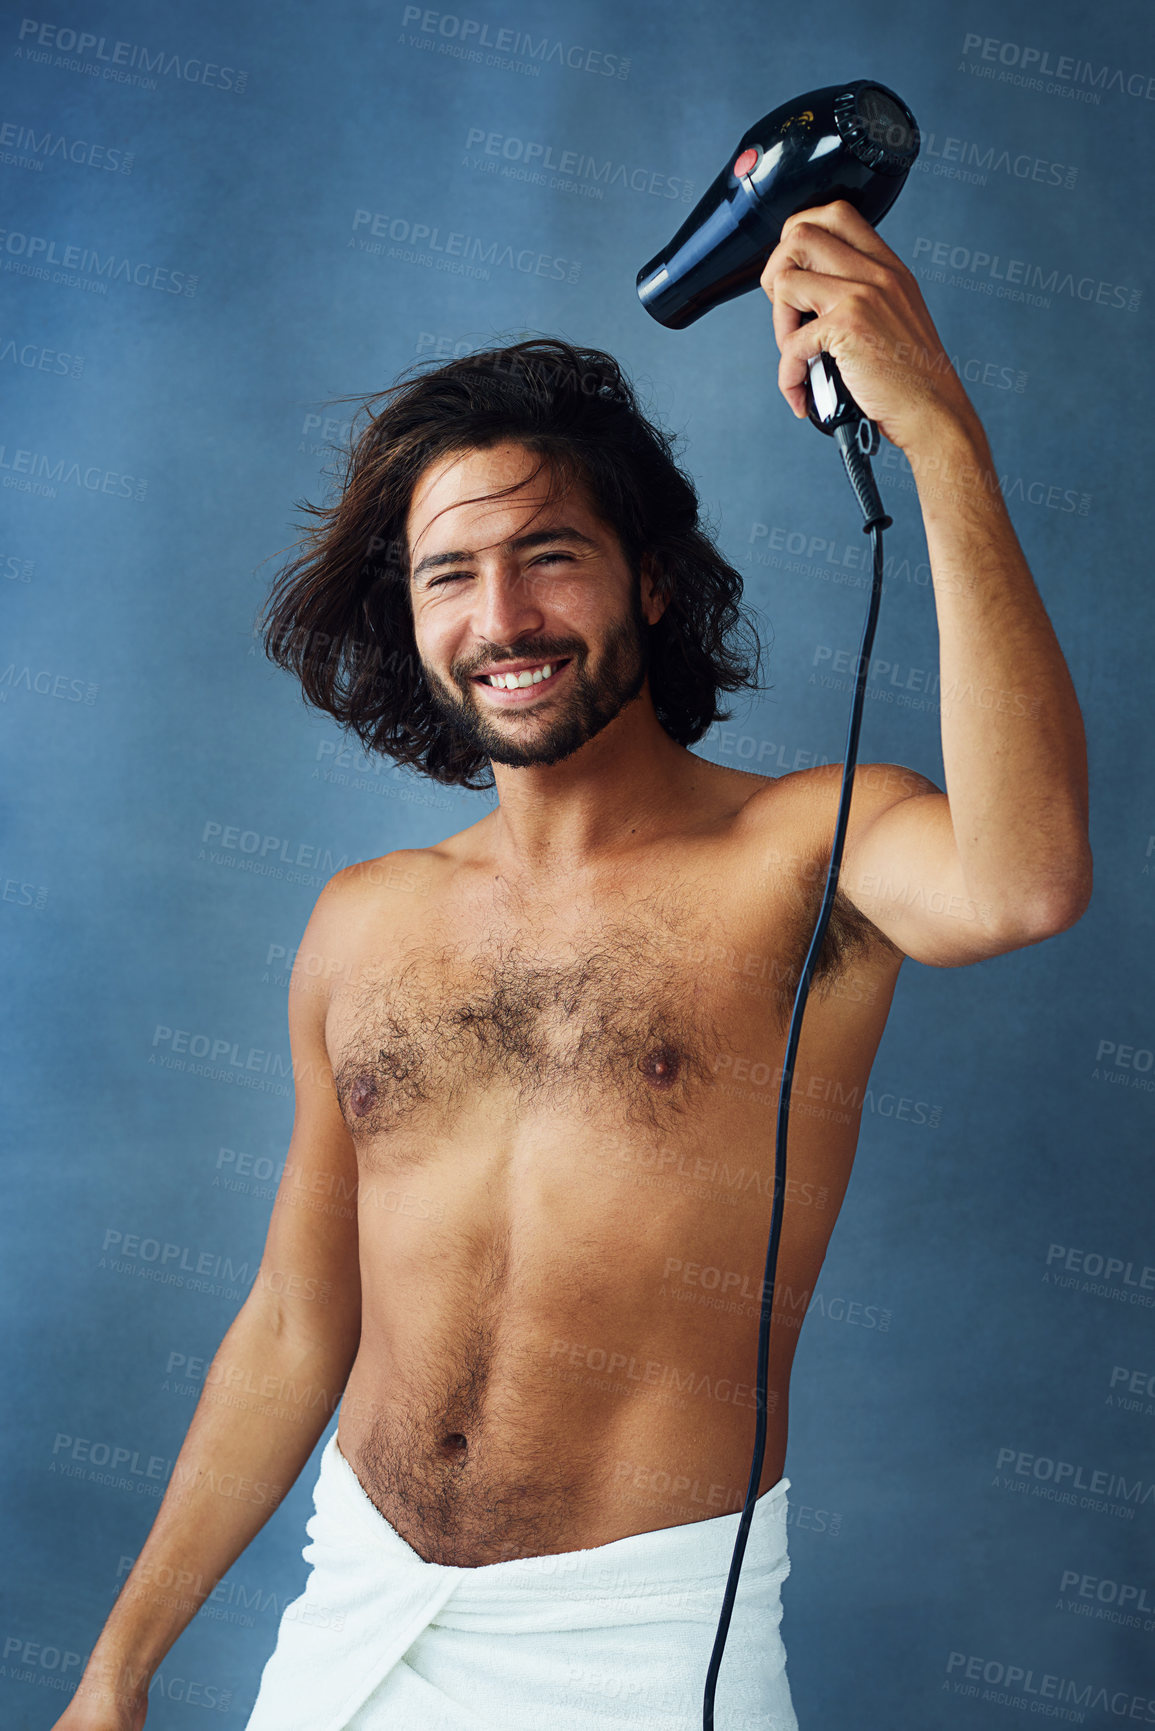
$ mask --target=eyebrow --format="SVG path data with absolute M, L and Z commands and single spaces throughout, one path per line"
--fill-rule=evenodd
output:
M 554 542 L 565 540 L 590 548 L 596 548 L 598 544 L 573 526 L 557 526 L 531 532 L 505 543 L 500 544 L 518 551 Z M 455 550 L 428 556 L 420 561 L 411 574 L 413 583 L 425 571 L 473 560 L 477 556 L 469 550 Z

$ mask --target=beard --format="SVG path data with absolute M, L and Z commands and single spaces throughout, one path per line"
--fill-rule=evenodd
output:
M 549 766 L 566 759 L 601 731 L 642 691 L 649 665 L 649 626 L 641 607 L 640 584 L 635 582 L 630 591 L 630 611 L 608 631 L 599 663 L 591 670 L 581 658 L 581 650 L 562 644 L 528 646 L 517 658 L 545 661 L 568 658 L 574 662 L 565 692 L 549 711 L 485 712 L 473 678 L 454 674 L 449 684 L 422 663 L 432 706 L 456 739 L 494 762 L 511 767 Z

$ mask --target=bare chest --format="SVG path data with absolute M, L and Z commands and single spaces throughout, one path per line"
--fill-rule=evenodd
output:
M 695 1121 L 738 1053 L 772 1054 L 780 1045 L 815 913 L 814 896 L 795 885 L 694 881 L 655 893 L 621 894 L 579 907 L 509 908 L 498 897 L 446 900 L 415 927 L 359 958 L 355 976 L 333 995 L 326 1033 L 340 1108 L 359 1149 L 416 1151 L 424 1140 L 439 1139 L 484 1107 L 490 1122 L 524 1123 L 534 1113 L 661 1136 Z M 837 906 L 816 989 L 830 991 L 871 945 L 852 906 Z

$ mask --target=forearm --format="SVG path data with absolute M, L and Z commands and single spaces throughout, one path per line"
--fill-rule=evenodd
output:
M 1087 764 L 1083 724 L 1070 674 L 1003 503 L 990 450 L 978 419 L 942 416 L 926 441 L 908 454 L 919 490 L 935 593 L 940 645 L 941 732 L 946 788 L 956 844 L 969 895 L 1029 930 L 1077 915 L 1089 889 Z
M 81 1688 L 90 1700 L 122 1701 L 142 1695 L 161 1660 L 220 1579 L 253 1538 L 296 1479 L 332 1415 L 347 1378 L 355 1343 L 320 1331 L 311 1336 L 286 1328 L 275 1301 L 257 1293 L 247 1300 L 215 1358 L 154 1525 L 94 1648 Z

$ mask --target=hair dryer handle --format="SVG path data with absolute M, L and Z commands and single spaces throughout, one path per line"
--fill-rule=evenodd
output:
M 879 445 L 879 435 L 874 423 L 867 419 L 843 382 L 838 366 L 832 356 L 823 351 L 808 361 L 808 376 L 806 388 L 807 414 L 812 423 L 826 434 L 833 435 L 839 427 L 860 423 L 872 431 L 864 438 L 863 432 L 858 435 L 858 444 L 865 454 L 874 454 Z M 801 322 L 806 324 L 817 315 L 804 312 Z
M 806 392 L 808 417 L 818 429 L 831 436 L 839 426 L 849 424 L 862 418 L 862 412 L 846 388 L 836 363 L 829 354 L 822 352 L 809 360 Z

